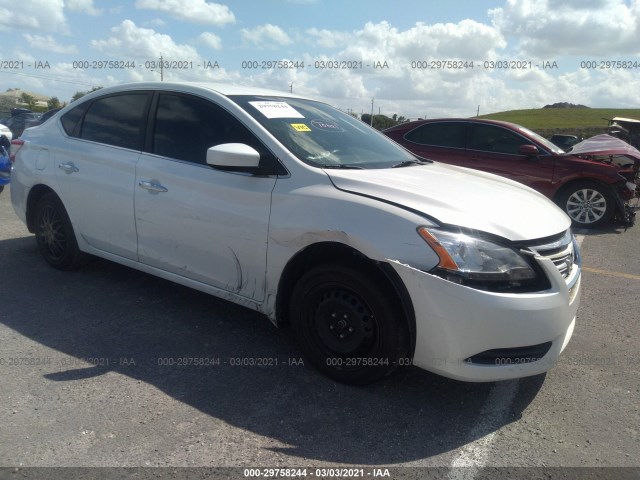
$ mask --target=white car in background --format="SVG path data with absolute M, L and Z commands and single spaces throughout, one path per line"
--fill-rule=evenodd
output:
M 81 265 L 89 253 L 217 296 L 259 311 L 277 325 L 291 324 L 308 361 L 335 380 L 357 384 L 375 381 L 404 365 L 414 365 L 448 377 L 469 381 L 494 381 L 544 373 L 553 365 L 573 333 L 580 292 L 580 255 L 566 215 L 548 199 L 529 188 L 501 177 L 419 159 L 359 120 L 323 103 L 285 93 L 225 85 L 172 83 L 141 83 L 101 89 L 71 104 L 50 121 L 25 131 L 16 157 L 11 192 L 14 209 L 35 236 L 42 255 L 54 268 L 71 269 Z
M 0 124 L 0 137 L 1 137 L 5 136 L 10 143 L 13 137 L 11 130 L 5 125 L 1 124 Z

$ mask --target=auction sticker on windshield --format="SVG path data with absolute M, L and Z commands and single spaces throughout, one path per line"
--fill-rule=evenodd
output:
M 312 120 L 311 125 L 318 129 L 326 131 L 341 132 L 345 130 L 335 123 L 319 120 Z
M 303 118 L 305 117 L 286 102 L 266 101 L 254 101 L 249 103 L 269 119 L 280 118 Z
M 308 132 L 312 130 L 305 124 L 290 124 L 292 128 L 293 128 L 297 131 L 302 132 Z

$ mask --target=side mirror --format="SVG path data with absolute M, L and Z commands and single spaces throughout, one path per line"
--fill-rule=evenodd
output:
M 207 150 L 206 163 L 214 167 L 219 167 L 229 169 L 233 169 L 258 168 L 260 161 L 260 153 L 253 148 L 245 144 L 237 143 L 228 143 L 211 147 Z
M 539 155 L 540 153 L 539 149 L 534 145 L 528 144 L 524 144 L 526 145 L 521 145 L 518 150 L 519 154 L 528 156 L 529 157 L 534 157 Z

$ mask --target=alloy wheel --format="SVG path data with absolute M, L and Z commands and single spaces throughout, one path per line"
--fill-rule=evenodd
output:
M 566 209 L 567 213 L 573 220 L 582 224 L 591 224 L 597 222 L 602 219 L 606 212 L 607 208 L 607 201 L 601 192 L 590 188 L 583 188 L 572 193 L 567 200 Z

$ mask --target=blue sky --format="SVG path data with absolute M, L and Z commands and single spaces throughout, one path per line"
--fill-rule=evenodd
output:
M 564 101 L 596 107 L 640 108 L 640 10 L 640 0 L 450 0 L 446 2 L 410 0 L 233 0 L 227 1 L 197 0 L 22 0 L 18 9 L 14 0 L 0 0 L 0 91 L 15 87 L 68 101 L 76 91 L 126 82 L 160 79 L 160 72 L 150 63 L 162 56 L 171 68 L 163 68 L 163 80 L 191 80 L 240 83 L 296 92 L 324 100 L 338 107 L 358 113 L 369 112 L 374 98 L 374 111 L 414 118 L 421 116 L 472 116 L 479 106 L 482 113 L 513 109 L 533 108 Z

